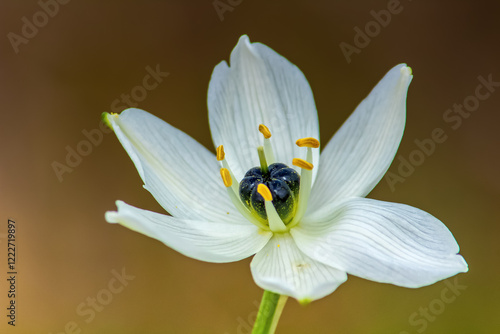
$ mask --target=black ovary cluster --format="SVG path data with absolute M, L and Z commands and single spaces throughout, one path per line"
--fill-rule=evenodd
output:
M 284 224 L 288 224 L 294 217 L 298 200 L 300 185 L 300 176 L 295 170 L 282 163 L 275 163 L 268 166 L 268 172 L 264 174 L 260 167 L 254 167 L 247 172 L 240 183 L 239 191 L 240 197 L 246 207 L 255 212 L 261 220 L 267 221 L 267 217 L 264 198 L 258 193 L 257 188 L 259 184 L 265 184 L 270 190 L 273 198 L 272 202 L 279 216 Z

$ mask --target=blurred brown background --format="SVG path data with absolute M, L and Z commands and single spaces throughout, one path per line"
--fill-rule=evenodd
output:
M 240 35 L 248 34 L 251 40 L 265 43 L 300 67 L 312 86 L 319 114 L 322 140 L 324 144 L 389 68 L 403 61 L 413 67 L 414 79 L 409 90 L 407 127 L 398 155 L 407 160 L 417 148 L 414 139 L 429 139 L 434 128 L 442 128 L 448 138 L 402 182 L 391 188 L 384 178 L 369 197 L 414 205 L 439 217 L 452 231 L 471 270 L 447 281 L 462 288 L 451 295 L 445 282 L 414 290 L 376 283 L 352 277 L 333 294 L 304 308 L 290 299 L 280 322 L 277 333 L 500 333 L 499 198 L 500 86 L 459 124 L 443 120 L 446 110 L 474 95 L 479 75 L 500 82 L 498 1 L 401 1 L 387 26 L 373 25 L 369 43 L 350 56 L 349 64 L 338 45 L 343 42 L 354 46 L 355 27 L 365 30 L 365 25 L 375 20 L 372 11 L 386 10 L 394 1 L 254 1 L 220 0 L 214 4 L 227 9 L 220 17 L 212 1 L 71 1 L 56 8 L 53 1 L 1 1 L 0 98 L 1 103 L 0 238 L 0 332 L 14 333 L 248 333 L 248 322 L 253 320 L 262 291 L 252 282 L 248 260 L 230 264 L 207 264 L 184 257 L 156 241 L 104 221 L 104 211 L 115 209 L 116 198 L 136 206 L 162 212 L 160 207 L 145 189 L 133 165 L 113 134 L 102 133 L 102 142 L 91 146 L 91 152 L 58 178 L 53 167 L 54 161 L 66 165 L 67 148 L 76 150 L 86 138 L 83 132 L 99 128 L 100 113 L 111 110 L 113 101 L 142 83 L 147 66 L 171 73 L 137 105 L 174 125 L 213 150 L 207 121 L 206 94 L 213 66 L 229 56 Z M 7 326 L 6 227 L 8 217 L 18 223 L 18 290 L 16 327 Z M 108 285 L 122 268 L 132 277 L 123 288 L 116 282 L 113 294 Z M 23 37 L 23 25 L 35 21 L 41 26 L 35 31 L 24 28 L 28 38 Z M 397 174 L 400 161 L 397 157 L 389 171 Z M 443 291 L 454 297 L 453 302 L 443 301 Z M 45 7 L 53 15 L 37 14 Z

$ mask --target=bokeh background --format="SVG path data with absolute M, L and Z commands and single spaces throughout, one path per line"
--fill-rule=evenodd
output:
M 300 67 L 312 86 L 320 119 L 321 140 L 325 143 L 389 68 L 404 61 L 413 68 L 414 79 L 409 89 L 407 127 L 397 156 L 407 159 L 417 148 L 414 141 L 429 138 L 434 128 L 442 128 L 448 138 L 403 181 L 391 188 L 384 178 L 369 197 L 414 205 L 440 218 L 453 231 L 471 271 L 447 282 L 462 286 L 452 302 L 443 302 L 444 281 L 422 289 L 407 289 L 352 277 L 333 294 L 303 308 L 294 299 L 287 303 L 277 333 L 500 333 L 499 242 L 500 139 L 499 122 L 500 86 L 454 129 L 443 118 L 446 110 L 474 95 L 479 75 L 500 82 L 500 29 L 498 18 L 500 7 L 497 1 L 401 1 L 392 17 L 348 63 L 339 45 L 343 42 L 354 46 L 355 26 L 363 30 L 374 18 L 370 11 L 385 10 L 394 3 L 388 0 L 366 1 L 105 1 L 72 1 L 47 8 L 54 14 L 44 23 L 40 2 L 3 0 L 0 4 L 0 99 L 1 103 L 0 228 L 0 333 L 248 333 L 262 292 L 253 282 L 249 268 L 250 259 L 230 264 L 208 264 L 184 257 L 159 242 L 104 221 L 104 211 L 114 209 L 117 198 L 136 206 L 161 212 L 163 210 L 143 187 L 135 168 L 113 134 L 102 133 L 102 139 L 81 161 L 58 178 L 54 169 L 54 161 L 66 165 L 67 149 L 75 149 L 86 138 L 83 132 L 99 129 L 100 113 L 112 110 L 113 101 L 142 83 L 148 65 L 170 74 L 137 105 L 188 133 L 213 151 L 207 118 L 206 97 L 209 79 L 215 64 L 227 60 L 240 35 L 248 34 L 251 40 L 265 43 Z M 18 290 L 16 327 L 7 326 L 6 227 L 8 217 L 18 223 Z M 113 269 L 133 277 L 119 293 L 108 294 Z M 8 37 L 22 36 L 25 19 L 33 23 L 33 14 L 41 25 L 36 32 L 24 29 L 30 37 L 15 47 Z M 396 159 L 389 170 L 397 174 L 400 159 Z M 94 312 L 89 303 L 100 297 Z

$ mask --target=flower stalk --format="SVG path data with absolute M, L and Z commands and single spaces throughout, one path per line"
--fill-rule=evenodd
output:
M 281 315 L 284 307 L 288 298 L 288 296 L 278 294 L 265 290 L 263 295 L 254 326 L 251 334 L 274 334 Z

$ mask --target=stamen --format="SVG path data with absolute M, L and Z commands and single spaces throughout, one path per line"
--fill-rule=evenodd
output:
M 293 165 L 303 169 L 310 170 L 312 170 L 314 166 L 309 162 L 299 158 L 294 158 L 292 161 L 292 163 Z
M 229 170 L 225 168 L 221 168 L 220 171 L 221 176 L 225 186 L 227 187 L 231 187 L 232 183 L 232 179 L 230 175 Z
M 307 138 L 302 138 L 297 140 L 296 143 L 297 146 L 301 147 L 305 147 L 318 148 L 320 145 L 319 141 L 317 139 L 310 137 L 305 137 Z
M 224 150 L 223 145 L 221 145 L 217 147 L 216 152 L 216 157 L 218 161 L 220 161 L 224 160 L 225 156 L 225 154 Z
M 265 125 L 261 124 L 259 126 L 259 131 L 263 134 L 264 138 L 269 139 L 271 137 L 271 133 L 269 129 Z
M 232 183 L 232 187 L 234 192 L 238 193 L 239 191 L 239 184 L 228 164 L 226 160 L 225 159 L 225 153 L 223 145 L 221 145 L 217 147 L 216 152 L 216 156 L 217 160 L 222 162 L 222 167 L 224 168 L 229 172 L 230 178 L 236 180 L 236 182 Z
M 259 184 L 257 190 L 265 200 L 265 207 L 268 220 L 269 226 L 272 232 L 284 232 L 288 230 L 286 226 L 281 219 L 278 214 L 272 202 L 272 195 L 268 187 L 263 184 Z
M 268 164 L 266 158 L 266 157 L 263 146 L 259 146 L 258 149 L 258 154 L 260 162 L 262 172 L 264 173 L 262 174 L 267 174 L 268 172 Z
M 232 181 L 229 170 L 225 168 L 221 168 L 220 173 L 225 186 L 226 186 L 227 192 L 233 204 L 242 215 L 248 220 L 255 225 L 264 230 L 268 230 L 269 228 L 256 219 L 248 209 L 244 206 L 239 197 L 238 192 L 235 192 L 232 186 Z
M 306 146 L 307 148 L 307 152 L 306 161 L 297 158 L 293 159 L 293 165 L 302 168 L 301 175 L 301 181 L 299 193 L 299 200 L 296 213 L 292 221 L 288 224 L 289 229 L 298 224 L 303 216 L 307 208 L 308 202 L 310 196 L 312 183 L 313 167 L 312 161 L 313 157 L 312 153 L 312 149 L 310 146 Z
M 268 127 L 260 123 L 259 127 L 259 131 L 263 134 L 264 138 L 264 150 L 269 164 L 272 164 L 276 162 L 273 150 L 272 149 L 270 138 L 271 138 L 271 133 Z

